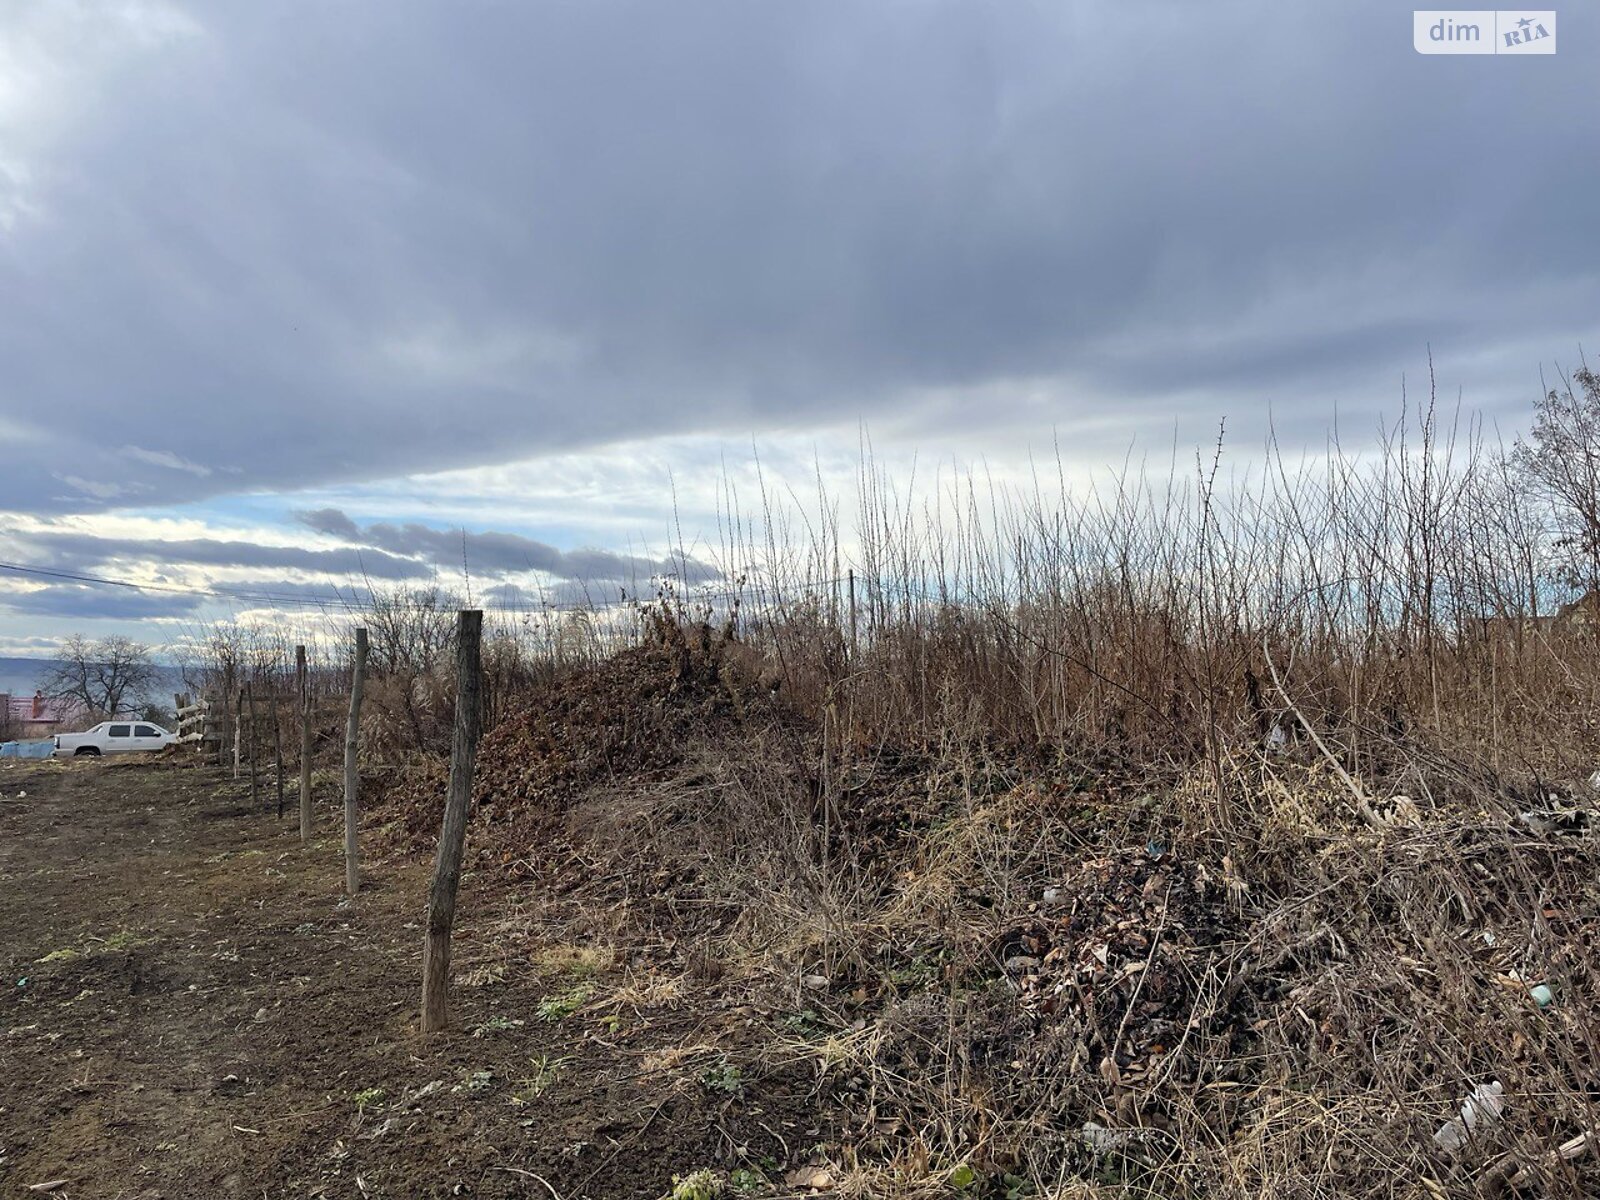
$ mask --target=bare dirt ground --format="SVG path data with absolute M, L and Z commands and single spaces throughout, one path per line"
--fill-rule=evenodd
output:
M 224 773 L 159 763 L 94 763 L 0 767 L 0 1194 L 153 1200 L 158 1197 L 656 1197 L 669 1192 L 675 1176 L 707 1165 L 734 1171 L 765 1195 L 829 1133 L 812 1071 L 756 1062 L 757 1016 L 707 994 L 684 1006 L 684 981 L 655 981 L 583 948 L 542 945 L 512 898 L 466 878 L 458 922 L 452 1032 L 424 1043 L 416 1031 L 426 865 L 370 863 L 360 898 L 344 902 L 334 812 L 319 808 L 319 841 L 302 849 L 292 814 L 281 822 Z

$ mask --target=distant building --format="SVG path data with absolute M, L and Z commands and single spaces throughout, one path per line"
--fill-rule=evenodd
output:
M 18 697 L 0 692 L 0 713 L 5 717 L 0 723 L 7 735 L 19 740 L 49 737 L 56 733 L 80 722 L 85 715 L 80 704 L 70 699 L 47 698 L 39 691 L 32 697 Z

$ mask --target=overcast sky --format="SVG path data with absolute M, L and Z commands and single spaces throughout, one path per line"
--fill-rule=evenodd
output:
M 1514 429 L 1547 373 L 1600 343 L 1600 27 L 1591 4 L 1562 10 L 1555 57 L 1419 57 L 1411 46 L 1411 9 L 1383 0 L 1333 4 L 922 0 L 552 2 L 357 0 L 0 0 L 0 560 L 167 585 L 313 594 L 336 582 L 424 580 L 440 570 L 560 589 L 650 576 L 672 554 L 674 497 L 687 542 L 710 536 L 719 472 L 770 471 L 803 488 L 819 472 L 846 480 L 864 427 L 890 465 L 954 457 L 1010 470 L 1056 442 L 1083 465 L 1208 438 L 1221 417 L 1245 454 L 1272 418 L 1287 437 L 1318 445 L 1336 414 L 1349 443 L 1399 408 L 1401 380 L 1425 381 L 1430 346 L 1444 393 Z M 213 600 L 0 575 L 0 652 L 38 653 L 72 630 L 158 632 L 220 611 Z

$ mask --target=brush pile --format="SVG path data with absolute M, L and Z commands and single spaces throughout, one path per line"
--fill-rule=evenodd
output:
M 1005 925 L 994 956 L 1004 966 L 999 985 L 907 998 L 882 1014 L 875 1105 L 909 1124 L 935 1104 L 954 1112 L 950 1097 L 898 1080 L 961 1078 L 967 1137 L 958 1152 L 1002 1175 L 1049 1179 L 1065 1170 L 1087 1184 L 1162 1196 L 1586 1196 L 1600 1194 L 1600 1042 L 1600 845 L 1580 834 L 1531 838 L 1500 816 L 1432 810 L 1415 827 L 1378 831 L 1359 822 L 1328 831 L 1287 885 L 1244 880 L 1229 856 L 1209 865 L 1157 844 L 1111 850 L 1066 869 L 1026 916 Z
M 892 748 L 829 762 L 826 723 L 782 706 L 728 655 L 652 644 L 572 676 L 489 734 L 481 746 L 470 845 L 488 879 L 529 880 L 555 919 L 624 948 L 650 947 L 660 969 L 694 970 L 694 954 L 719 963 L 713 977 L 779 1018 L 783 1054 L 807 1056 L 864 1133 L 840 1153 L 881 1163 L 965 1163 L 984 1181 L 1077 1181 L 1078 1196 L 1600 1195 L 1600 1167 L 1587 1141 L 1600 1113 L 1600 843 L 1591 820 L 1535 828 L 1482 797 L 1399 804 L 1392 824 L 1364 819 L 1316 761 L 1259 755 L 1218 777 L 1208 769 L 1164 779 L 1107 761 L 1089 770 L 989 742 Z M 391 789 L 376 816 L 412 850 L 430 851 L 438 831 L 443 765 Z
M 1044 910 L 1011 929 L 1002 944 L 1002 961 L 1018 992 L 1020 1006 L 1046 1024 L 1070 1025 L 1085 1057 L 1111 1082 L 1137 1082 L 1197 1026 L 1204 1006 L 1203 985 L 1208 974 L 1238 949 L 1244 925 L 1237 917 L 1239 880 L 1218 876 L 1199 863 L 1178 863 L 1164 845 L 1154 844 L 1083 862 L 1047 891 Z
M 754 737 L 756 725 L 774 719 L 769 697 L 753 691 L 732 657 L 709 645 L 692 654 L 674 646 L 646 645 L 617 654 L 592 669 L 571 674 L 487 734 L 478 747 L 469 848 L 483 864 L 498 867 L 505 878 L 537 878 L 543 888 L 562 891 L 602 878 L 630 874 L 622 860 L 632 850 L 647 855 L 673 816 L 661 807 L 694 771 L 691 759 L 706 745 L 732 739 L 736 729 Z M 437 842 L 449 764 L 435 759 L 384 789 L 368 818 L 386 829 L 402 850 L 426 854 Z M 682 870 L 657 864 L 624 890 L 684 882 Z M 677 813 L 679 823 L 696 819 L 694 812 Z

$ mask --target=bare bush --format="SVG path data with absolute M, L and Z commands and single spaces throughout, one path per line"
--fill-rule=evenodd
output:
M 1424 404 L 1362 452 L 1291 456 L 1272 442 L 1257 468 L 1229 476 L 1222 443 L 1168 475 L 1126 470 L 1092 486 L 955 479 L 912 501 L 869 460 L 861 468 L 853 530 L 825 494 L 808 513 L 763 493 L 759 523 L 726 512 L 721 579 L 689 586 L 669 575 L 624 604 L 503 614 L 484 651 L 490 709 L 470 845 L 571 940 L 597 940 L 703 987 L 754 992 L 736 1011 L 783 1014 L 766 1052 L 776 1064 L 808 1063 L 860 1132 L 829 1164 L 840 1195 L 948 1195 L 965 1167 L 995 1196 L 1593 1196 L 1600 1064 L 1593 948 L 1600 929 L 1594 771 L 1600 756 L 1600 641 L 1573 593 L 1594 581 L 1581 470 L 1566 484 L 1567 455 L 1600 455 L 1590 376 L 1582 394 L 1548 399 L 1533 444 L 1508 453 L 1474 422 Z M 449 717 L 444 594 L 392 594 L 361 616 L 375 632 L 376 707 L 363 744 L 402 756 L 430 750 Z M 377 813 L 386 835 L 427 847 L 437 835 L 442 766 L 425 760 Z M 1447 1132 L 1481 1088 L 1500 1105 L 1472 1138 Z

